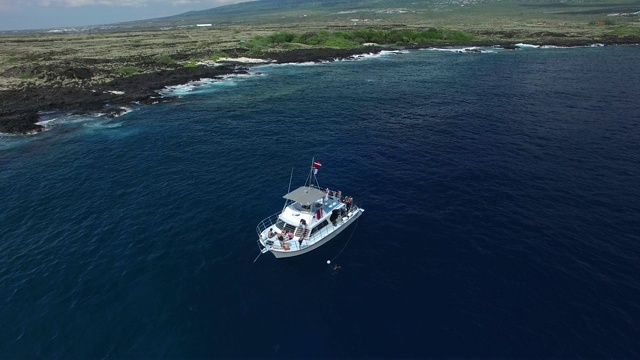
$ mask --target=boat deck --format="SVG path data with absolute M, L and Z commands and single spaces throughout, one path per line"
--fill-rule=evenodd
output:
M 323 190 L 315 186 L 309 186 L 305 185 L 283 196 L 287 201 L 282 211 L 266 218 L 260 222 L 256 228 L 259 237 L 258 242 L 262 253 L 270 251 L 277 257 L 287 257 L 296 256 L 311 251 L 329 241 L 360 216 L 364 210 L 353 204 L 351 196 L 345 197 L 345 202 L 341 201 L 341 191 Z
M 308 228 L 301 242 L 302 233 L 301 228 L 288 225 L 283 226 L 289 231 L 294 231 L 294 237 L 287 240 L 278 240 L 277 234 L 282 232 L 282 228 L 275 227 L 275 225 L 270 227 L 275 231 L 273 237 L 268 237 L 269 228 L 262 232 L 261 237 L 265 243 L 268 241 L 273 243 L 270 248 L 274 251 L 295 251 L 302 250 L 317 243 L 329 234 L 332 233 L 341 227 L 347 224 L 352 214 L 358 211 L 357 207 L 347 214 L 341 215 L 336 218 L 334 222 L 330 221 L 330 210 L 329 216 L 325 216 L 319 220 L 322 221 L 327 220 L 327 224 L 312 234 L 310 234 L 312 228 Z M 332 210 L 339 207 L 339 201 L 334 204 L 327 203 L 325 208 Z M 287 249 L 283 248 L 286 243 L 290 247 Z

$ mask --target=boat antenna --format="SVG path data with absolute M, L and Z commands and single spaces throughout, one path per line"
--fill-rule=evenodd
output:
M 292 167 L 290 178 L 287 194 L 290 192 L 291 185 L 293 172 L 294 171 L 294 167 Z M 285 201 L 282 212 L 286 208 L 288 201 L 289 200 L 285 200 Z
M 289 185 L 287 193 L 289 193 L 290 192 L 292 177 L 294 169 L 294 167 L 292 167 L 290 178 Z
M 313 169 L 314 157 L 312 157 L 311 168 L 310 166 L 310 171 L 304 185 L 307 186 L 311 186 L 312 184 Z

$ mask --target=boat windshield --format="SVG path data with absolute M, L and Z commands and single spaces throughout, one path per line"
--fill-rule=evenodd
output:
M 275 224 L 275 227 L 281 230 L 283 229 L 283 227 L 288 231 L 295 231 L 295 227 L 291 225 L 286 223 L 280 219 L 278 219 Z

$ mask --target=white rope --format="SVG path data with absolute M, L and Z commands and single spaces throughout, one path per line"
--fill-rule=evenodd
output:
M 259 255 L 254 259 L 253 263 L 255 263 L 260 256 L 261 255 L 264 253 L 268 252 L 271 248 L 271 247 L 267 245 L 268 246 L 266 246 L 262 249 L 260 251 Z
M 254 259 L 253 263 L 255 263 L 262 253 L 261 251 L 258 256 Z
M 343 252 L 349 243 L 354 233 L 358 223 L 358 221 L 360 219 L 356 219 L 356 223 L 355 223 L 351 234 L 348 240 L 338 254 L 331 259 L 331 263 Z

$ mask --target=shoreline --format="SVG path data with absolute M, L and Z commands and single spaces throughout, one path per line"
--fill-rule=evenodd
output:
M 88 85 L 82 82 L 83 73 L 91 70 L 74 68 L 67 69 L 74 81 L 35 85 L 29 84 L 19 89 L 0 90 L 0 133 L 10 135 L 35 135 L 47 129 L 38 123 L 42 112 L 57 111 L 81 115 L 99 112 L 104 113 L 106 117 L 117 117 L 133 104 L 147 104 L 174 101 L 174 97 L 164 97 L 158 92 L 167 87 L 180 85 L 206 78 L 217 79 L 227 75 L 237 75 L 246 74 L 256 59 L 245 59 L 245 61 L 227 61 L 214 65 L 201 65 L 186 67 L 179 65 L 161 70 L 117 78 L 105 83 Z M 264 52 L 260 58 L 263 63 L 291 63 L 320 62 L 346 59 L 365 54 L 377 54 L 385 50 L 411 50 L 437 48 L 497 47 L 509 50 L 516 50 L 521 42 L 513 41 L 475 41 L 462 43 L 449 43 L 430 45 L 393 47 L 375 46 L 351 49 L 319 48 L 287 50 Z M 547 40 L 524 42 L 528 45 L 537 46 L 577 47 L 591 46 L 638 45 L 637 38 L 628 41 L 600 39 L 586 40 L 566 40 Z

